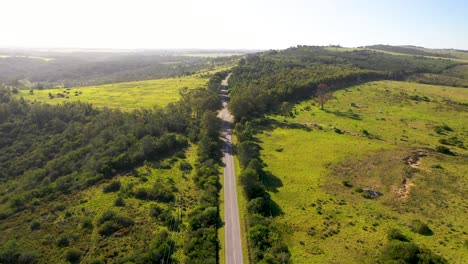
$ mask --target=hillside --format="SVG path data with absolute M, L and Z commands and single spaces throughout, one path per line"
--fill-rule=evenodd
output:
M 334 93 L 336 98 L 328 102 L 323 111 L 319 110 L 315 101 L 304 101 L 293 108 L 294 115 L 285 122 L 283 116 L 271 116 L 271 126 L 261 131 L 258 136 L 261 149 L 261 157 L 270 176 L 263 179 L 272 199 L 283 211 L 276 221 L 285 234 L 294 263 L 309 263 L 338 262 L 345 257 L 351 263 L 372 263 L 379 258 L 383 247 L 389 243 L 387 238 L 391 229 L 398 229 L 415 244 L 426 247 L 446 258 L 451 263 L 464 263 L 466 259 L 466 227 L 464 223 L 468 213 L 463 203 L 466 192 L 466 176 L 468 156 L 465 146 L 468 135 L 467 125 L 457 121 L 467 119 L 468 91 L 461 88 L 438 87 L 398 82 L 371 82 Z M 411 222 L 419 220 L 429 226 L 433 234 L 428 236 L 417 234 L 411 227 Z M 371 199 L 361 191 L 368 189 L 383 193 L 382 197 Z M 453 156 L 438 152 L 440 145 L 457 154 Z M 416 96 L 429 98 L 429 101 L 418 101 Z M 451 131 L 439 131 L 439 127 L 446 127 Z M 453 105 L 448 100 L 457 101 Z M 461 143 L 449 143 L 453 140 Z
M 230 83 L 231 103 L 230 107 L 236 118 L 235 132 L 238 140 L 236 148 L 240 166 L 239 182 L 243 187 L 243 200 L 250 259 L 253 263 L 274 259 L 279 263 L 285 260 L 295 263 L 391 263 L 398 260 L 407 263 L 465 263 L 467 259 L 466 251 L 467 231 L 464 222 L 468 215 L 462 199 L 466 194 L 466 175 L 468 160 L 466 145 L 468 130 L 463 120 L 467 119 L 468 93 L 467 89 L 411 83 L 404 81 L 422 75 L 456 73 L 460 78 L 466 73 L 463 64 L 455 60 L 418 56 L 410 56 L 358 49 L 354 50 L 301 46 L 280 51 L 273 51 L 250 55 L 233 70 Z

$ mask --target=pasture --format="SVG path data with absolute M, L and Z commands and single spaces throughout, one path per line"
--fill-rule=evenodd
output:
M 272 198 L 282 210 L 282 214 L 274 219 L 280 227 L 291 252 L 293 263 L 375 263 L 384 245 L 388 243 L 387 232 L 392 228 L 397 228 L 415 243 L 443 256 L 451 263 L 466 263 L 468 259 L 468 239 L 466 223 L 468 208 L 466 204 L 468 176 L 468 152 L 466 148 L 468 137 L 468 89 L 389 81 L 378 81 L 354 86 L 334 93 L 335 98 L 325 104 L 325 110 L 320 110 L 317 103 L 311 100 L 298 103 L 293 110 L 295 118 L 288 117 L 285 122 L 283 116 L 270 116 L 271 126 L 258 135 L 262 149 L 261 156 L 271 174 L 263 179 Z M 419 220 L 428 225 L 433 232 L 429 237 L 412 232 L 410 222 Z M 377 191 L 383 195 L 372 199 L 362 190 Z M 446 146 L 455 156 L 438 152 L 440 146 Z
M 130 110 L 144 108 L 151 108 L 157 105 L 162 107 L 179 99 L 179 90 L 185 86 L 192 89 L 205 87 L 209 77 L 203 77 L 187 76 L 185 77 L 173 78 L 118 83 L 84 87 L 59 88 L 36 90 L 32 93 L 28 90 L 21 90 L 18 95 L 28 100 L 51 104 L 58 104 L 66 102 L 78 101 L 87 102 L 99 107 L 117 108 L 123 110 Z

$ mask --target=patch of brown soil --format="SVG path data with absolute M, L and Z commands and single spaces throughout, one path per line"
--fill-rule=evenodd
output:
M 399 187 L 394 191 L 400 199 L 406 201 L 409 197 L 411 189 L 414 185 L 414 184 L 411 179 L 412 173 L 411 173 L 404 176 Z M 429 152 L 422 150 L 418 150 L 403 159 L 407 165 L 413 168 L 418 169 L 422 158 L 427 156 Z

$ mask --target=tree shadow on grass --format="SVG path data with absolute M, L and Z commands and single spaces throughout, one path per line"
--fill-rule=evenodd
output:
M 313 130 L 311 128 L 304 124 L 292 122 L 282 122 L 277 120 L 271 119 L 265 119 L 265 122 L 264 122 L 261 130 L 266 130 L 271 131 L 277 128 L 299 129 L 301 129 L 308 132 Z
M 333 111 L 325 109 L 322 111 L 325 111 L 327 113 L 332 114 L 338 117 L 349 118 L 349 119 L 358 120 L 362 120 L 362 117 L 359 115 L 355 113 L 347 111 L 346 112 L 340 111 Z
M 261 180 L 265 187 L 267 191 L 277 193 L 279 188 L 283 186 L 281 179 L 274 175 L 270 172 L 269 171 L 265 171 L 261 176 Z
M 284 215 L 284 213 L 278 204 L 270 198 L 268 200 L 268 204 L 270 216 L 274 217 L 282 215 Z

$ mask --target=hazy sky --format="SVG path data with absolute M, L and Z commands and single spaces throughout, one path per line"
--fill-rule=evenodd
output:
M 468 49 L 468 1 L 435 0 L 390 0 L 386 1 L 372 0 L 234 0 L 228 1 L 218 0 L 41 0 L 0 0 L 0 46 L 106 48 L 226 48 L 271 49 L 284 48 L 300 44 L 309 45 L 340 44 L 344 46 L 358 46 L 372 44 L 407 44 L 437 48 L 453 48 Z

